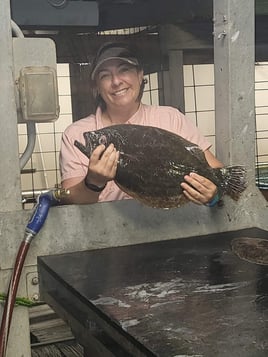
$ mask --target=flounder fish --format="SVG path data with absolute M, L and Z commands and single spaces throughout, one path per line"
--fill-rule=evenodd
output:
M 261 265 L 268 265 L 268 240 L 266 239 L 247 237 L 240 237 L 232 240 L 231 244 L 232 250 L 239 258 L 247 261 L 253 263 Z
M 148 206 L 158 208 L 169 208 L 178 207 L 189 201 L 185 196 L 181 187 L 185 175 L 194 172 L 209 179 L 217 186 L 221 194 L 228 194 L 236 201 L 246 187 L 245 170 L 244 166 L 233 166 L 221 168 L 212 168 L 208 165 L 204 153 L 198 146 L 171 132 L 156 127 L 124 124 L 106 127 L 99 130 L 86 132 L 83 134 L 85 139 L 85 145 L 77 141 L 73 144 L 90 159 L 92 151 L 99 145 L 104 144 L 107 148 L 111 142 L 120 153 L 119 161 L 114 182 L 119 186 L 119 188 L 134 198 Z

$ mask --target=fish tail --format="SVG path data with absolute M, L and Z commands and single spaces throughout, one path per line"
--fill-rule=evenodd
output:
M 238 200 L 244 190 L 246 189 L 247 185 L 246 174 L 246 170 L 244 166 L 228 166 L 220 169 L 220 170 L 223 177 L 224 178 L 221 186 L 223 193 L 225 193 L 235 200 Z
M 87 146 L 85 146 L 81 143 L 79 141 L 75 140 L 74 143 L 75 146 L 84 154 L 88 157 L 89 157 L 89 153 L 86 147 Z

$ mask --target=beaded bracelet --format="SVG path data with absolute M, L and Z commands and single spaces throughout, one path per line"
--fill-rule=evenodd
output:
M 218 191 L 216 194 L 212 199 L 212 200 L 205 204 L 205 205 L 209 207 L 213 207 L 220 201 L 220 197 Z

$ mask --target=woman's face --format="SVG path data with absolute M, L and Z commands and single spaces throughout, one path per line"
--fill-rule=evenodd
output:
M 123 61 L 115 59 L 105 62 L 100 68 L 96 76 L 96 82 L 98 91 L 102 98 L 106 102 L 107 108 L 112 107 L 117 108 L 123 106 L 126 108 L 126 106 L 131 106 L 137 103 L 137 99 L 139 96 L 141 84 L 143 80 L 143 71 L 138 71 L 136 67 Z

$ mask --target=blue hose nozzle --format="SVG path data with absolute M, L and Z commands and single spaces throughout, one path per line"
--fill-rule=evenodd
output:
M 41 193 L 38 198 L 37 203 L 34 209 L 34 211 L 26 227 L 25 231 L 27 235 L 34 236 L 39 232 L 46 220 L 48 213 L 50 207 L 58 205 L 60 202 L 61 197 L 63 197 L 69 194 L 69 191 L 64 189 L 56 189 L 43 193 Z

